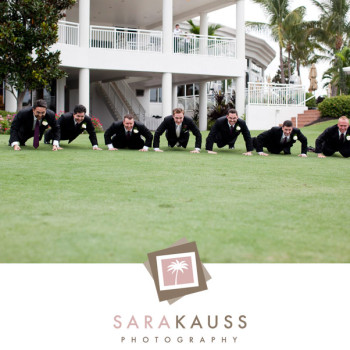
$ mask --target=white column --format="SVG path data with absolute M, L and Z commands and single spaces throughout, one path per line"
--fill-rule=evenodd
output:
M 56 81 L 56 112 L 58 113 L 61 111 L 65 111 L 65 93 L 66 79 L 65 77 Z
M 201 36 L 205 36 L 204 38 L 202 37 L 200 39 L 200 47 L 199 45 L 200 54 L 207 54 L 208 45 L 208 41 L 206 37 L 208 36 L 208 17 L 206 12 L 202 12 L 200 15 L 200 34 Z
M 162 80 L 162 113 L 163 117 L 165 117 L 169 115 L 172 115 L 172 74 L 170 73 L 163 73 Z
M 238 116 L 242 116 L 245 112 L 245 77 L 237 77 L 236 82 L 236 109 L 238 113 Z
M 90 20 L 90 0 L 79 0 L 79 41 L 80 47 L 89 48 L 89 42 Z
M 162 28 L 163 32 L 163 53 L 172 53 L 173 51 L 173 22 L 172 24 L 173 16 L 173 0 L 163 0 L 163 12 L 162 16 L 163 24 Z
M 81 104 L 85 106 L 87 111 L 87 114 L 89 114 L 90 106 L 90 70 L 86 68 L 81 68 L 79 71 L 79 104 Z
M 237 0 L 236 7 L 236 36 L 237 54 L 237 58 L 240 59 L 245 59 L 245 23 L 244 4 L 244 0 Z
M 178 107 L 177 90 L 178 90 L 177 85 L 173 85 L 172 92 L 172 107 L 173 109 Z
M 244 4 L 244 0 L 237 0 L 236 7 L 236 48 L 238 63 L 241 67 L 241 76 L 237 77 L 236 90 L 236 108 L 238 112 L 239 116 L 245 113 L 245 71 L 246 67 L 245 58 L 245 23 Z
M 10 89 L 7 84 L 6 86 L 5 95 L 5 110 L 9 112 L 16 112 L 17 110 L 17 91 L 15 91 L 15 96 L 11 93 Z
M 204 131 L 207 130 L 207 84 L 206 82 L 203 82 L 199 83 L 199 127 L 200 131 Z

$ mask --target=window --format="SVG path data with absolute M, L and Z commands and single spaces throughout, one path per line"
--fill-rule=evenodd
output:
M 185 85 L 180 85 L 176 88 L 178 89 L 177 92 L 177 96 L 185 96 Z
M 158 101 L 158 97 L 157 95 L 158 89 L 151 89 L 150 92 L 150 102 L 156 102 Z
M 157 103 L 161 103 L 162 101 L 162 88 L 152 88 L 154 89 L 150 89 L 150 102 Z

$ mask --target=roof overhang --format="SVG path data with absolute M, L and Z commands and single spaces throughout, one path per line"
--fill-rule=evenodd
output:
M 151 29 L 162 26 L 162 16 L 163 0 L 90 0 L 90 24 L 95 25 L 112 26 L 134 28 Z M 201 13 L 206 12 L 208 13 L 235 4 L 237 0 L 173 0 L 173 21 L 178 22 L 200 16 Z M 79 22 L 79 1 L 75 6 L 67 12 L 67 20 L 73 22 Z

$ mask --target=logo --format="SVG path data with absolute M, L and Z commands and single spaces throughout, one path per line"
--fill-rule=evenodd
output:
M 145 262 L 145 266 L 151 275 L 155 283 L 156 290 L 158 295 L 159 301 L 163 301 L 167 300 L 170 305 L 186 295 L 202 291 L 207 289 L 207 282 L 211 277 L 201 262 L 197 248 L 196 242 L 189 242 L 184 238 L 165 249 L 153 252 L 148 254 L 148 261 Z

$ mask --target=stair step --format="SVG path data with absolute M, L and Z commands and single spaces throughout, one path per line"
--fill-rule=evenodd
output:
M 320 118 L 321 114 L 319 110 L 306 110 L 304 113 L 300 114 L 298 114 L 298 127 L 302 127 L 308 125 L 317 120 Z M 295 125 L 296 127 L 296 117 L 292 117 L 291 119 L 294 127 Z

